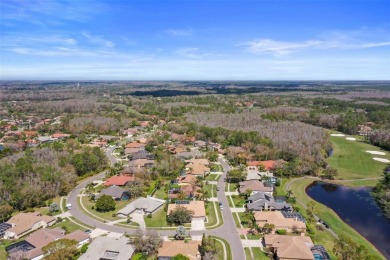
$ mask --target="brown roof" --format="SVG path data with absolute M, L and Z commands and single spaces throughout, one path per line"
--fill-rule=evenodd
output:
M 312 241 L 310 237 L 304 236 L 296 236 L 274 235 L 265 235 L 264 240 L 267 247 L 272 247 L 276 249 L 279 258 L 288 259 L 312 260 L 315 258 L 314 257 L 310 249 L 310 248 L 314 246 Z
M 88 234 L 80 230 L 77 230 L 71 233 L 66 235 L 64 238 L 72 240 L 77 240 L 75 241 L 80 242 L 88 239 L 91 237 Z
M 200 259 L 199 249 L 200 241 L 196 241 L 192 240 L 187 242 L 181 241 L 164 241 L 161 248 L 159 248 L 158 253 L 158 257 L 173 257 L 176 255 L 181 254 L 187 257 L 192 260 L 193 259 Z
M 273 188 L 264 186 L 263 182 L 262 182 L 258 180 L 246 180 L 248 181 L 243 181 L 239 183 L 240 187 L 239 190 L 241 193 L 245 193 L 248 190 L 266 192 L 272 192 L 273 190 Z
M 45 215 L 41 216 L 39 212 L 31 212 L 27 213 L 19 213 L 8 220 L 7 223 L 14 225 L 11 229 L 7 230 L 14 233 L 17 235 L 23 233 L 32 228 L 32 226 L 36 223 L 40 221 L 44 221 L 45 223 L 49 223 L 56 220 L 54 219 L 56 218 L 49 216 Z
M 144 150 L 144 148 L 142 147 L 138 147 L 140 148 L 125 148 L 125 153 L 126 155 L 130 154 L 134 154 L 140 151 Z
M 137 142 L 133 142 L 128 144 L 127 143 L 126 148 L 140 148 L 145 146 L 145 144 L 142 144 Z
M 256 221 L 260 227 L 263 227 L 265 223 L 267 223 L 274 224 L 276 229 L 302 229 L 306 229 L 306 224 L 300 221 L 296 220 L 292 218 L 285 218 L 281 212 L 279 211 L 256 211 L 254 215 Z
M 206 166 L 208 166 L 210 162 L 208 161 L 210 160 L 204 159 L 191 159 L 186 161 L 187 163 L 198 164 Z
M 188 204 L 168 204 L 167 216 L 168 215 L 169 215 L 171 211 L 175 209 L 178 206 L 182 206 L 188 209 L 189 210 L 193 211 L 193 217 L 205 217 L 206 215 L 204 201 L 190 201 L 190 203 Z
M 196 180 L 198 178 L 194 175 L 190 174 L 187 174 L 183 176 L 179 176 L 177 179 L 177 180 L 179 184 L 184 183 L 190 183 Z
M 148 164 L 154 164 L 154 160 L 142 159 L 135 159 L 137 160 L 130 161 L 128 164 L 129 167 L 144 167 Z
M 39 247 L 43 247 L 49 243 L 61 238 L 65 236 L 65 231 L 59 228 L 47 229 L 49 228 L 44 228 L 32 233 L 32 234 L 28 236 L 25 240 L 26 241 L 32 245 L 37 248 Z
M 189 168 L 189 172 L 192 174 L 197 175 L 204 175 L 205 173 L 210 171 L 210 168 L 207 167 L 201 164 L 187 164 L 186 167 Z
M 134 176 L 122 175 L 118 175 L 120 176 L 113 176 L 107 179 L 104 183 L 105 186 L 112 186 L 110 185 L 122 186 L 126 184 L 128 182 L 134 181 Z

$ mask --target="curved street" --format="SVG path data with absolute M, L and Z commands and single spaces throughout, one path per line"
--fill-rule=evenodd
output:
M 223 225 L 216 229 L 200 231 L 190 231 L 190 235 L 200 236 L 204 233 L 210 235 L 220 237 L 226 240 L 230 245 L 233 259 L 245 259 L 245 255 L 241 240 L 232 215 L 225 193 L 225 185 L 224 180 L 226 177 L 226 173 L 231 169 L 224 159 L 218 159 L 224 170 L 223 174 L 218 181 L 217 185 L 219 189 L 217 193 L 218 200 L 224 205 L 224 209 L 222 211 Z M 136 229 L 122 227 L 110 225 L 97 220 L 84 213 L 80 208 L 78 200 L 79 195 L 88 184 L 105 176 L 105 171 L 97 175 L 90 178 L 81 183 L 69 193 L 67 200 L 72 206 L 71 210 L 69 211 L 71 215 L 81 222 L 94 227 L 105 231 L 126 234 L 130 235 L 135 233 Z M 105 152 L 112 165 L 116 163 L 116 158 L 112 154 L 114 147 L 108 147 Z M 175 234 L 175 230 L 154 230 L 161 236 L 171 236 Z M 147 230 L 153 230 L 152 228 Z

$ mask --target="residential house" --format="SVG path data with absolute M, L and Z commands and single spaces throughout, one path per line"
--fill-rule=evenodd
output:
M 206 148 L 207 147 L 207 143 L 206 142 L 201 140 L 198 140 L 194 142 L 194 145 L 200 148 Z
M 44 254 L 42 248 L 50 243 L 55 241 L 59 239 L 67 239 L 74 240 L 78 242 L 77 247 L 80 248 L 84 244 L 89 242 L 90 238 L 88 234 L 79 230 L 66 235 L 64 230 L 59 228 L 47 229 L 49 228 L 45 228 L 37 231 L 31 234 L 24 240 L 11 245 L 6 248 L 7 253 L 9 254 L 11 259 L 19 259 L 38 260 L 43 258 Z
M 269 195 L 272 195 L 273 191 L 273 187 L 266 186 L 263 182 L 256 180 L 248 180 L 240 182 L 239 183 L 239 192 L 241 193 L 245 193 L 249 190 L 252 191 L 252 194 L 259 192 L 261 192 L 265 193 Z
M 191 151 L 187 151 L 176 153 L 174 156 L 182 160 L 194 159 L 202 157 L 202 153 L 199 150 L 195 149 L 191 149 Z
M 187 203 L 183 204 L 182 204 L 184 201 L 180 201 L 180 204 L 168 204 L 167 215 L 169 215 L 176 207 L 181 206 L 193 212 L 192 220 L 201 219 L 201 220 L 205 220 L 206 218 L 206 214 L 204 201 L 185 201 Z
M 6 222 L 12 225 L 11 229 L 6 230 L 4 238 L 9 239 L 18 239 L 40 228 L 50 226 L 56 223 L 56 219 L 50 216 L 44 215 L 43 216 L 38 212 L 33 212 L 23 213 L 23 212 L 15 215 Z
M 204 177 L 206 175 L 210 172 L 210 168 L 204 165 L 200 164 L 195 164 L 189 163 L 191 164 L 187 164 L 186 167 L 187 173 L 195 175 Z
M 130 142 L 132 143 L 128 143 L 125 147 L 126 148 L 139 148 L 137 149 L 141 148 L 144 148 L 145 146 L 146 145 L 138 142 Z
M 128 217 L 132 212 L 137 211 L 142 212 L 146 214 L 151 214 L 153 213 L 161 207 L 165 202 L 166 201 L 162 200 L 147 196 L 149 197 L 145 198 L 141 197 L 132 202 L 127 205 L 117 213 L 118 217 Z
M 177 240 L 175 241 L 164 241 L 162 245 L 163 246 L 159 248 L 157 256 L 157 260 L 169 260 L 173 257 L 179 254 L 183 255 L 187 257 L 191 260 L 200 260 L 201 256 L 199 252 L 199 247 L 201 243 L 200 241 L 191 240 L 186 242 L 184 241 Z
M 144 159 L 150 160 L 154 160 L 155 158 L 155 156 L 149 152 L 145 150 L 140 150 L 135 153 L 131 155 L 131 160 Z
M 135 154 L 136 154 L 141 151 L 142 151 L 146 149 L 143 147 L 139 147 L 137 148 L 125 148 L 124 154 L 128 156 L 130 158 Z
M 70 134 L 56 133 L 52 135 L 51 134 L 51 138 L 58 140 L 61 140 L 66 138 L 70 136 Z
M 109 187 L 104 189 L 101 191 L 99 196 L 103 195 L 107 195 L 112 197 L 115 200 L 127 200 L 131 197 L 130 196 L 129 192 L 122 188 L 115 185 L 113 185 Z
M 171 186 L 171 188 L 168 192 L 168 198 L 171 199 L 177 199 L 179 196 L 180 192 L 184 193 L 185 197 L 189 199 L 191 199 L 195 197 L 200 195 L 200 188 L 194 185 L 186 184 L 185 185 Z
M 315 259 L 311 250 L 314 245 L 310 237 L 304 236 L 296 236 L 274 235 L 264 235 L 264 242 L 267 248 L 277 256 L 277 259 L 284 260 L 313 260 Z
M 91 244 L 88 246 L 88 250 L 82 255 L 77 260 L 130 260 L 134 252 L 133 246 L 129 243 L 129 239 L 127 237 L 115 238 L 110 237 L 106 236 L 107 237 L 100 236 L 93 240 Z
M 283 162 L 282 160 L 276 161 L 278 160 L 268 160 L 266 161 L 251 161 L 247 163 L 247 168 L 248 174 L 252 174 L 253 173 L 261 176 L 265 176 L 272 177 L 273 175 L 273 171 L 278 163 Z
M 134 176 L 122 175 L 116 175 L 109 178 L 104 182 L 104 186 L 110 186 L 114 185 L 119 186 L 124 186 L 129 183 L 134 181 L 135 179 L 135 177 Z
M 285 232 L 302 232 L 302 233 L 306 231 L 306 224 L 300 220 L 292 218 L 287 218 L 279 211 L 258 211 L 254 213 L 254 215 L 257 225 L 261 228 L 267 223 L 275 225 L 275 229 L 277 230 L 282 229 L 287 231 Z
M 128 163 L 128 166 L 131 167 L 145 168 L 149 168 L 153 166 L 154 162 L 154 160 L 144 159 L 135 159 L 137 160 L 133 160 Z
M 293 209 L 292 207 L 289 203 L 283 202 L 279 202 L 275 201 L 274 197 L 266 193 L 262 192 L 257 192 L 249 197 L 248 199 L 247 208 L 250 210 L 258 211 L 269 210 L 289 211 L 290 213 Z

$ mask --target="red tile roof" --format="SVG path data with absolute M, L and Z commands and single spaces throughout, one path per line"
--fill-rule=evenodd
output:
M 146 144 L 142 144 L 137 142 L 133 142 L 128 144 L 127 143 L 126 148 L 138 148 L 146 146 L 144 145 Z
M 254 161 L 248 162 L 248 166 L 257 166 L 261 165 L 264 166 L 265 170 L 271 170 L 275 168 L 275 165 L 277 161 L 273 160 L 268 160 L 266 161 Z
M 128 182 L 134 181 L 134 176 L 127 176 L 121 175 L 119 176 L 113 176 L 107 179 L 104 183 L 105 186 L 112 186 L 110 185 L 122 186 L 126 184 Z

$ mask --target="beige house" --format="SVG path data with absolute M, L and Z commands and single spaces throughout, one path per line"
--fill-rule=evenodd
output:
M 306 225 L 304 222 L 296 220 L 293 218 L 285 218 L 281 212 L 279 211 L 257 211 L 254 215 L 257 225 L 261 228 L 267 223 L 275 225 L 275 229 L 277 230 L 282 229 L 286 230 L 288 232 L 305 232 L 306 230 Z
M 206 214 L 204 201 L 189 201 L 189 203 L 187 204 L 169 204 L 168 206 L 167 215 L 169 215 L 176 207 L 181 206 L 187 209 L 192 211 L 194 213 L 192 217 L 193 221 L 195 219 L 204 219 L 206 218 Z
M 195 241 L 193 240 L 186 242 L 178 240 L 179 241 L 164 241 L 161 248 L 158 251 L 158 258 L 156 259 L 168 259 L 175 256 L 179 254 L 181 254 L 187 257 L 191 260 L 194 260 L 201 259 L 201 257 L 198 249 L 200 244 L 200 241 Z
M 262 192 L 268 195 L 272 195 L 273 193 L 273 188 L 271 187 L 265 186 L 264 183 L 258 180 L 249 180 L 245 181 L 239 182 L 239 191 L 240 193 L 244 193 L 248 191 L 249 190 L 253 192 L 250 194 L 256 194 L 254 193 Z
M 311 251 L 311 249 L 314 245 L 310 237 L 304 236 L 296 236 L 274 235 L 264 235 L 264 242 L 267 248 L 272 252 L 277 255 L 277 259 L 284 260 L 313 260 L 314 258 L 313 254 Z
M 17 239 L 26 235 L 40 228 L 43 228 L 55 224 L 56 220 L 54 217 L 44 215 L 43 217 L 39 212 L 31 212 L 27 213 L 20 213 L 10 218 L 7 222 L 13 226 L 5 232 L 5 239 Z

